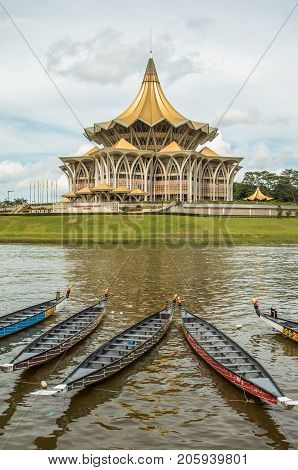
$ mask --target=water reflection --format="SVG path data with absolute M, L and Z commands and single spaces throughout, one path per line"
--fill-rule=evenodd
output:
M 58 439 L 70 431 L 70 427 L 71 423 L 81 419 L 90 415 L 92 411 L 110 401 L 119 397 L 129 378 L 131 378 L 151 363 L 157 352 L 153 349 L 138 362 L 129 366 L 118 374 L 97 385 L 88 387 L 74 394 L 71 398 L 68 405 L 66 405 L 63 414 L 56 419 L 56 429 L 48 436 L 40 436 L 35 439 L 34 443 L 38 449 L 45 449 L 49 450 L 57 448 Z M 111 431 L 116 430 L 123 431 L 123 428 L 101 422 L 100 425 Z
M 241 415 L 248 422 L 256 424 L 263 436 L 269 438 L 268 446 L 278 450 L 286 450 L 292 447 L 291 446 L 286 437 L 279 428 L 279 426 L 274 420 L 270 413 L 271 409 L 269 405 L 266 404 L 257 398 L 248 395 L 228 382 L 218 374 L 213 371 L 203 360 L 199 359 L 192 350 L 185 339 L 185 346 L 193 357 L 193 359 L 200 369 L 200 373 L 204 376 L 210 378 L 210 379 L 227 405 L 235 411 L 237 415 Z
M 176 313 L 171 331 L 160 345 L 141 360 L 108 381 L 72 396 L 58 397 L 43 401 L 34 400 L 29 394 L 32 389 L 38 388 L 41 380 L 47 380 L 50 385 L 57 383 L 101 343 L 147 315 L 160 309 L 172 294 L 178 292 L 189 310 L 202 315 L 236 340 L 265 366 L 285 393 L 290 397 L 297 398 L 297 362 L 298 346 L 280 335 L 272 335 L 265 325 L 260 324 L 248 301 L 253 295 L 261 298 L 264 305 L 287 306 L 287 312 L 294 320 L 297 310 L 296 277 L 298 247 L 240 247 L 180 246 L 175 248 L 162 246 L 118 246 L 93 248 L 1 245 L 0 257 L 1 288 L 4 300 L 2 304 L 3 314 L 25 304 L 48 297 L 49 292 L 69 284 L 74 284 L 73 294 L 65 312 L 40 326 L 41 330 L 33 329 L 0 342 L 1 362 L 6 362 L 36 335 L 97 299 L 100 291 L 107 285 L 112 289 L 106 318 L 100 327 L 82 343 L 58 360 L 20 374 L 0 374 L 0 390 L 2 401 L 0 407 L 0 446 L 6 448 L 70 449 L 75 448 L 159 448 L 278 449 L 297 448 L 298 432 L 294 413 L 274 410 L 260 402 L 246 400 L 242 393 L 226 382 L 202 364 L 198 364 L 182 338 L 179 315 Z M 240 331 L 234 328 L 239 322 L 244 326 Z M 11 295 L 12 284 L 15 296 Z

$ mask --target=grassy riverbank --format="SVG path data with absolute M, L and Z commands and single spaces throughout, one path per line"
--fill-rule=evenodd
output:
M 27 216 L 0 216 L 0 242 L 30 242 L 59 243 L 93 242 L 98 243 L 156 242 L 177 243 L 189 241 L 197 243 L 265 244 L 293 244 L 298 243 L 298 219 L 288 219 L 224 218 L 171 215 L 89 215 L 59 215 L 43 216 L 39 215 Z

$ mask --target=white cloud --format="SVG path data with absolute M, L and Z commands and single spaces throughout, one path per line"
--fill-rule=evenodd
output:
M 1 186 L 11 182 L 11 181 L 15 181 L 17 180 L 24 175 L 24 169 L 23 165 L 19 162 L 9 161 L 4 161 L 0 162 L 0 188 L 2 187 Z
M 47 55 L 47 66 L 50 72 L 64 76 L 70 76 L 82 81 L 109 84 L 122 82 L 137 71 L 143 71 L 145 58 L 149 56 L 143 39 L 129 43 L 124 34 L 114 29 L 109 28 L 103 30 L 90 39 L 81 41 L 67 37 L 54 43 L 49 47 Z M 172 82 L 185 75 L 199 72 L 203 69 L 197 57 L 193 57 L 186 53 L 178 54 L 171 34 L 164 34 L 155 39 L 158 45 L 158 57 L 161 65 L 160 69 L 165 71 L 165 75 Z
M 0 143 L 1 141 L 0 154 L 6 159 L 9 155 L 24 154 L 31 155 L 45 153 L 53 153 L 57 152 L 57 156 L 63 154 L 80 141 L 84 140 L 79 131 L 77 134 L 64 131 L 58 128 L 52 128 L 43 123 L 33 122 L 28 122 L 20 120 L 13 120 L 9 122 L 5 122 L 4 119 L 0 119 Z
M 232 108 L 226 114 L 222 115 L 217 115 L 213 120 L 216 124 L 220 120 L 218 125 L 222 128 L 234 125 L 244 124 L 248 125 L 252 124 L 256 125 L 258 123 L 263 119 L 260 111 L 256 109 L 248 110 Z
M 17 161 L 10 161 L 8 160 L 0 162 L 0 200 L 6 199 L 8 190 L 13 190 L 14 192 L 12 197 L 24 197 L 29 199 L 29 187 L 30 181 L 34 182 L 58 181 L 58 194 L 60 195 L 68 190 L 67 178 L 58 167 L 59 161 L 54 157 L 50 157 L 35 163 L 28 163 L 24 164 Z
M 76 156 L 80 156 L 82 155 L 96 146 L 95 142 L 94 144 L 90 143 L 86 143 L 79 146 L 78 150 L 73 153 L 72 155 Z
M 224 156 L 228 156 L 232 155 L 232 149 L 231 144 L 224 139 L 222 134 L 221 131 L 218 131 L 218 136 L 213 140 L 203 145 L 198 147 L 198 151 L 199 150 L 206 146 L 218 153 L 220 155 Z

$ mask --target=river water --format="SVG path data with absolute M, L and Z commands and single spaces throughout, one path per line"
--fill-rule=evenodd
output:
M 170 332 L 156 347 L 137 362 L 106 381 L 80 392 L 58 397 L 38 398 L 30 396 L 31 390 L 39 388 L 40 380 L 46 380 L 50 385 L 59 383 L 72 368 L 104 341 L 146 316 L 160 309 L 173 293 L 179 293 L 188 309 L 212 322 L 238 342 L 264 365 L 287 396 L 298 399 L 298 345 L 272 331 L 256 317 L 249 302 L 251 296 L 257 296 L 264 307 L 276 306 L 281 314 L 295 318 L 298 310 L 297 287 L 298 246 L 271 247 L 207 246 L 198 247 L 187 245 L 174 248 L 162 245 L 137 247 L 131 245 L 96 247 L 70 247 L 9 244 L 0 246 L 1 314 L 51 298 L 56 289 L 64 289 L 68 284 L 73 284 L 73 294 L 65 309 L 34 328 L 1 340 L 0 347 L 1 363 L 9 362 L 27 343 L 50 327 L 89 304 L 93 304 L 104 287 L 109 286 L 111 293 L 106 317 L 94 333 L 68 353 L 44 365 L 28 371 L 0 375 L 0 449 L 258 449 L 292 449 L 298 447 L 297 410 L 284 410 L 253 400 L 226 382 L 194 355 L 183 338 L 178 311 L 176 312 Z M 242 324 L 242 330 L 235 329 L 236 324 Z

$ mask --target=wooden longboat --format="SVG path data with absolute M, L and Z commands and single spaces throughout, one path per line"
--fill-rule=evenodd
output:
M 181 307 L 180 310 L 184 334 L 189 344 L 194 350 L 205 362 L 226 379 L 244 391 L 269 403 L 275 405 L 282 405 L 287 408 L 292 408 L 298 404 L 298 401 L 294 401 L 287 397 L 286 398 L 273 379 L 262 366 L 259 362 L 230 338 L 214 326 L 201 318 L 187 311 Z
M 103 317 L 106 304 L 108 300 L 106 296 L 95 304 L 77 313 L 60 323 L 56 325 L 29 344 L 8 364 L 0 365 L 0 368 L 5 371 L 16 371 L 22 369 L 26 369 L 46 362 L 68 350 L 87 336 L 95 329 Z
M 263 313 L 260 309 L 259 303 L 257 299 L 251 299 L 255 309 L 255 311 L 259 318 L 274 329 L 278 331 L 283 335 L 298 343 L 298 322 L 292 321 L 294 320 L 285 319 L 278 317 L 275 309 L 271 309 L 271 314 L 267 314 Z
M 61 310 L 68 298 L 70 293 L 70 289 L 66 294 L 58 298 L 53 299 L 49 301 L 32 306 L 0 317 L 0 338 L 10 335 L 33 326 L 42 321 L 50 316 L 55 312 L 57 312 Z
M 171 322 L 175 303 L 173 302 L 169 307 L 154 314 L 137 323 L 105 343 L 89 356 L 76 368 L 65 379 L 61 384 L 57 385 L 50 390 L 39 390 L 31 393 L 38 396 L 56 395 L 62 392 L 83 388 L 91 384 L 99 382 L 115 374 L 138 359 L 160 341 L 167 331 Z

